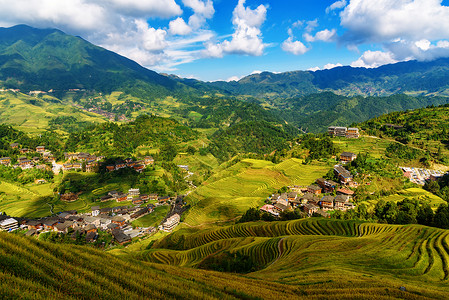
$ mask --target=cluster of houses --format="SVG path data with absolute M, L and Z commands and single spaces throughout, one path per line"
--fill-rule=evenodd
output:
M 300 208 L 310 216 L 316 213 L 326 217 L 329 216 L 328 211 L 337 210 L 345 211 L 349 209 L 354 209 L 355 205 L 351 202 L 354 192 L 346 187 L 356 187 L 357 185 L 353 180 L 352 174 L 340 164 L 334 166 L 334 173 L 340 183 L 322 178 L 317 179 L 315 183 L 305 188 L 301 188 L 296 186 L 288 193 L 278 194 L 274 194 L 268 199 L 270 203 L 263 206 L 260 211 L 267 212 L 278 218 L 281 212 L 292 210 L 296 208 Z M 342 163 L 353 161 L 357 157 L 356 153 L 344 152 L 339 156 Z M 329 195 L 336 194 L 336 196 Z
M 157 196 L 159 195 L 154 193 L 152 194 L 140 194 L 140 190 L 137 188 L 132 188 L 128 190 L 128 193 L 123 193 L 119 191 L 110 191 L 105 195 L 100 197 L 100 202 L 115 201 L 117 202 L 130 201 L 135 205 L 141 205 L 149 201 L 156 201 L 160 204 L 167 204 L 172 199 L 168 196 Z
M 359 130 L 358 128 L 351 128 L 335 126 L 332 126 L 328 127 L 328 133 L 330 136 L 339 137 L 354 138 L 358 138 L 360 137 Z
M 263 205 L 260 210 L 271 214 L 278 218 L 281 212 L 290 211 L 296 208 L 300 208 L 302 210 L 308 215 L 319 214 L 325 217 L 329 217 L 328 211 L 337 210 L 345 211 L 349 209 L 354 209 L 355 205 L 351 201 L 354 192 L 346 188 L 341 188 L 337 189 L 337 183 L 321 178 L 317 180 L 317 185 L 312 185 L 303 190 L 301 193 L 296 192 L 292 192 L 280 194 L 274 194 L 269 197 L 270 204 Z M 337 196 L 327 195 L 322 195 L 322 191 L 328 193 L 332 193 L 336 191 Z
M 64 163 L 62 168 L 64 171 L 73 170 L 83 170 L 83 162 L 85 165 L 85 172 L 94 172 L 98 171 L 99 161 L 105 158 L 102 156 L 97 156 L 93 154 L 82 152 L 77 153 L 63 153 L 67 163 Z
M 117 170 L 125 168 L 132 168 L 136 171 L 141 173 L 146 166 L 154 164 L 154 158 L 150 156 L 146 156 L 143 160 L 135 161 L 134 162 L 132 158 L 128 158 L 124 160 L 120 160 L 115 162 L 114 164 L 108 165 L 106 167 L 107 170 L 111 172 Z
M 2 215 L 0 215 L 0 230 L 7 231 L 13 231 L 19 229 L 28 230 L 25 235 L 30 236 L 38 235 L 43 232 L 57 232 L 63 234 L 71 233 L 71 237 L 76 240 L 77 236 L 83 235 L 87 242 L 94 242 L 98 237 L 98 230 L 109 232 L 120 245 L 131 241 L 131 237 L 125 233 L 124 229 L 128 227 L 129 223 L 141 217 L 154 211 L 154 206 L 150 203 L 147 207 L 136 207 L 122 206 L 105 209 L 101 209 L 98 207 L 92 207 L 92 212 L 89 214 L 79 214 L 75 211 L 69 211 L 63 212 L 53 217 L 49 217 L 36 220 L 32 219 L 14 218 Z M 155 229 L 148 228 L 148 231 Z
M 50 150 L 45 149 L 45 146 L 39 146 L 35 149 L 23 148 L 19 148 L 20 145 L 17 143 L 13 143 L 9 145 L 12 149 L 19 149 L 20 155 L 21 154 L 26 154 L 31 153 L 40 154 L 42 157 L 36 156 L 29 158 L 26 156 L 22 156 L 18 157 L 17 161 L 18 162 L 11 167 L 18 168 L 20 167 L 22 170 L 36 168 L 39 169 L 52 169 L 44 164 L 39 163 L 42 162 L 50 163 L 54 161 L 54 158 Z M 0 165 L 11 166 L 12 160 L 10 157 L 0 157 Z

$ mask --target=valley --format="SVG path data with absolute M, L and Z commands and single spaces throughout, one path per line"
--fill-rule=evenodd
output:
M 0 30 L 0 298 L 49 299 L 55 298 L 150 299 L 443 299 L 448 298 L 449 262 L 449 128 L 448 59 L 400 62 L 375 68 L 337 67 L 328 70 L 254 73 L 239 80 L 207 82 L 154 72 L 127 58 L 56 29 L 40 29 L 20 25 Z

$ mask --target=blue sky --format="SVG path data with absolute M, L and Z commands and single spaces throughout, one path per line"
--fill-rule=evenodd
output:
M 426 60 L 449 56 L 449 0 L 264 0 L 57 0 L 0 0 L 0 26 L 5 27 L 22 24 L 43 28 L 53 27 L 75 35 L 79 35 L 91 42 L 126 56 L 153 70 L 210 81 L 238 79 L 254 72 L 266 71 L 279 72 L 298 70 L 314 70 L 344 65 L 359 67 L 375 67 L 385 64 L 415 59 Z

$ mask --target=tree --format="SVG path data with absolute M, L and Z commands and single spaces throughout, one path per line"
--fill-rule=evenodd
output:
M 426 203 L 427 204 L 422 204 L 419 209 L 417 215 L 417 220 L 418 224 L 429 226 L 432 226 L 434 222 L 434 213 L 430 205 Z
M 447 204 L 441 204 L 438 208 L 435 214 L 434 219 L 434 226 L 445 229 L 449 229 L 449 208 Z

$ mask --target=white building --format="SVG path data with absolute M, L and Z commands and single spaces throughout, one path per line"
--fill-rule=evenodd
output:
M 167 232 L 171 231 L 179 224 L 180 220 L 180 215 L 178 214 L 174 214 L 165 221 L 159 228 L 164 231 L 168 231 Z
M 12 218 L 8 218 L 0 222 L 0 230 L 7 231 L 12 231 L 18 229 L 18 221 Z

